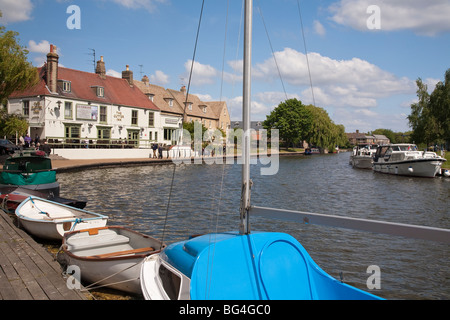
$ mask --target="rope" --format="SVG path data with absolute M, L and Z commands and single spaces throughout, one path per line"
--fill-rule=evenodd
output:
M 184 109 L 183 118 L 183 122 L 184 122 L 186 115 L 186 110 L 188 99 L 193 70 L 195 59 L 198 42 L 199 35 L 201 23 L 204 7 L 205 0 L 203 0 L 202 3 L 200 15 L 199 20 L 194 48 L 193 57 L 192 59 L 190 72 L 189 77 L 188 85 L 186 93 L 186 97 Z

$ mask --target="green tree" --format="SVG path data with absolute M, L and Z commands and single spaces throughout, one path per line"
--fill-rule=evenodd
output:
M 21 115 L 12 114 L 8 114 L 5 109 L 0 109 L 0 137 L 8 136 L 7 137 L 18 135 L 23 135 L 27 132 L 28 126 L 28 122 L 24 119 L 23 119 Z
M 312 125 L 308 133 L 306 138 L 309 143 L 316 146 L 320 147 L 324 149 L 333 150 L 337 146 L 346 146 L 348 140 L 345 134 L 345 127 L 342 125 L 336 125 L 331 119 L 326 111 L 322 108 L 311 105 L 308 105 L 307 108 L 312 116 Z
M 445 78 L 444 82 L 439 82 L 431 94 L 428 93 L 427 87 L 420 78 L 416 82 L 418 88 L 417 92 L 418 102 L 411 104 L 411 113 L 408 117 L 409 125 L 412 129 L 411 139 L 417 143 L 424 143 L 428 145 L 431 143 L 442 143 L 450 141 L 450 68 L 445 72 Z
M 13 31 L 6 31 L 4 26 L 0 26 L 0 104 L 4 104 L 11 93 L 17 90 L 22 90 L 38 82 L 38 78 L 37 69 L 30 64 L 27 60 L 28 49 L 19 45 L 17 39 L 18 33 Z M 2 15 L 0 11 L 0 18 Z
M 293 145 L 304 140 L 307 134 L 310 130 L 312 119 L 310 113 L 302 102 L 296 99 L 290 99 L 281 103 L 268 115 L 263 123 L 263 127 L 270 132 L 270 129 L 278 129 L 280 139 L 284 141 L 286 148 L 288 148 Z

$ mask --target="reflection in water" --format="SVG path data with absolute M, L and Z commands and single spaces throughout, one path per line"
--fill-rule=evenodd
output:
M 240 165 L 177 165 L 174 175 L 174 165 L 157 165 L 152 166 L 110 168 L 58 174 L 62 196 L 88 200 L 87 210 L 105 214 L 111 218 L 109 224 L 122 225 L 164 240 L 168 243 L 184 239 L 190 235 L 218 231 L 238 230 L 241 171 Z M 391 176 L 351 168 L 348 164 L 349 153 L 305 157 L 281 157 L 279 172 L 273 176 L 260 176 L 258 165 L 252 166 L 252 201 L 253 205 L 397 222 L 446 228 L 450 227 L 449 210 L 450 178 L 431 179 Z M 365 272 L 370 265 L 378 265 L 381 270 L 381 290 L 371 291 L 384 298 L 395 299 L 450 299 L 448 245 L 437 243 L 335 228 L 289 223 L 252 217 L 250 222 L 252 230 L 284 232 L 291 234 L 299 240 L 319 266 L 335 278 L 342 272 L 347 283 L 367 291 L 366 282 L 370 274 Z M 173 187 L 168 208 L 172 181 Z

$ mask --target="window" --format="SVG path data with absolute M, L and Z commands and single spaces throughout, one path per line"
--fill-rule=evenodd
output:
M 22 105 L 22 113 L 24 116 L 28 116 L 30 112 L 30 107 L 29 107 L 30 105 L 28 100 L 24 100 Z
M 147 93 L 146 95 L 148 96 L 149 100 L 153 102 L 154 100 L 154 94 Z
M 111 128 L 107 127 L 97 127 L 97 138 L 100 139 L 110 139 L 111 135 Z
M 138 123 L 138 111 L 136 110 L 132 110 L 131 124 L 133 125 L 137 125 Z
M 80 138 L 80 131 L 81 125 L 65 125 L 65 137 L 68 138 Z
M 73 119 L 72 102 L 65 102 L 64 107 L 64 118 L 67 119 Z
M 173 107 L 173 99 L 169 99 L 168 103 L 170 107 Z
M 104 97 L 104 88 L 99 86 L 98 88 L 97 86 L 97 96 L 100 97 Z
M 173 134 L 175 130 L 176 129 L 164 129 L 164 140 L 166 140 L 171 141 L 173 136 Z
M 153 132 L 151 131 L 149 131 L 149 140 L 152 140 L 153 134 Z
M 207 107 L 205 106 L 203 106 L 203 112 L 206 113 L 207 109 Z
M 59 80 L 60 86 L 63 92 L 71 92 L 71 82 L 69 81 L 63 80 Z
M 188 109 L 191 110 L 192 110 L 192 103 L 189 103 L 188 105 Z
M 155 132 L 155 141 L 158 141 L 158 132 Z
M 154 112 L 149 112 L 148 122 L 148 126 L 150 127 L 154 127 Z
M 100 106 L 100 122 L 103 123 L 107 123 L 107 107 L 105 106 Z

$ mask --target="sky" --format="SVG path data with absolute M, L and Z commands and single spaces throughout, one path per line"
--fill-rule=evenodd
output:
M 252 62 L 252 99 L 251 120 L 262 121 L 279 103 L 295 97 L 305 104 L 313 104 L 326 110 L 334 123 L 344 125 L 347 132 L 367 132 L 380 128 L 401 132 L 410 130 L 407 119 L 410 112 L 410 105 L 416 101 L 416 79 L 421 78 L 432 92 L 437 82 L 444 80 L 445 71 L 450 68 L 450 0 L 254 0 Z M 0 24 L 19 33 L 19 43 L 29 50 L 28 60 L 35 66 L 42 66 L 51 43 L 57 47 L 60 66 L 94 73 L 96 61 L 103 55 L 108 75 L 119 77 L 128 64 L 138 81 L 146 74 L 153 84 L 178 90 L 184 85 L 204 101 L 226 101 L 232 120 L 240 120 L 242 116 L 242 97 L 243 5 L 242 0 L 134 0 L 0 0 Z M 199 21 L 200 25 L 197 46 L 195 46 Z M 195 61 L 191 78 L 190 73 L 193 57 Z

